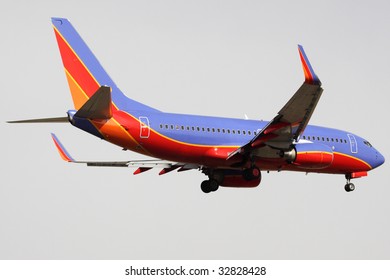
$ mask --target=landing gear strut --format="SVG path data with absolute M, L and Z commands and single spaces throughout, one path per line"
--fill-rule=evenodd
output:
M 355 185 L 352 183 L 350 183 L 351 177 L 351 176 L 347 174 L 346 176 L 347 182 L 345 186 L 345 188 L 344 186 L 346 192 L 351 192 L 355 190 Z
M 210 180 L 206 180 L 201 183 L 201 189 L 204 193 L 208 193 L 217 191 L 219 187 L 219 185 L 217 181 L 213 179 L 208 179 Z

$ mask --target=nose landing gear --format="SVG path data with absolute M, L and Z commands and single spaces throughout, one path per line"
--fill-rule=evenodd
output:
M 347 180 L 347 182 L 344 188 L 346 192 L 351 192 L 355 190 L 355 185 L 352 183 L 350 183 L 351 177 L 351 175 L 347 174 L 345 176 Z
M 352 183 L 347 183 L 345 186 L 345 190 L 346 192 L 350 192 L 355 190 L 355 185 Z

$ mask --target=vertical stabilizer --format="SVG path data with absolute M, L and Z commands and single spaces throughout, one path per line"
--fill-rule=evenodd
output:
M 126 111 L 131 110 L 135 110 L 158 111 L 148 106 L 144 105 L 125 96 L 118 88 L 80 36 L 68 20 L 64 18 L 52 18 L 52 23 L 63 63 L 66 76 L 72 96 L 75 109 L 79 110 L 100 87 L 104 85 L 111 88 L 112 101 L 115 108 Z

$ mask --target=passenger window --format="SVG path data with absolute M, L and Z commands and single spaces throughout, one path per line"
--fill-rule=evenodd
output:
M 160 126 L 161 130 L 163 127 L 163 125 L 161 123 Z
M 212 132 L 214 133 L 215 132 L 215 128 L 212 128 Z
M 218 127 L 217 132 L 220 133 L 220 129 Z
M 248 131 L 248 135 L 251 135 L 251 131 L 249 129 Z
M 206 128 L 202 127 L 202 131 L 205 131 L 205 129 Z
M 200 129 L 201 128 L 197 127 L 197 131 L 200 131 Z
M 165 127 L 167 129 L 170 127 L 166 124 Z
M 225 129 L 222 129 L 222 133 L 225 133 Z
M 230 129 L 227 129 L 227 133 L 230 134 Z

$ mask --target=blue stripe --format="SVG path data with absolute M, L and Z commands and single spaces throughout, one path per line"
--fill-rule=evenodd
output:
M 321 83 L 318 77 L 315 73 L 307 56 L 302 45 L 298 45 L 298 47 L 301 53 L 304 58 L 305 62 L 307 65 L 313 78 L 313 81 L 317 83 L 321 84 Z

